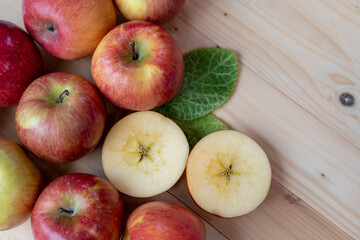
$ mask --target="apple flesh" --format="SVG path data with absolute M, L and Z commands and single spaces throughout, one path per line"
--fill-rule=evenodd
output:
M 268 193 L 271 181 L 271 168 L 267 156 L 259 145 L 249 137 L 239 132 L 231 130 L 223 130 L 208 135 L 198 142 L 190 153 L 186 169 L 186 177 L 189 192 L 195 202 L 202 208 L 208 212 L 219 216 L 228 218 L 240 216 L 249 213 L 259 206 Z
M 19 103 L 15 116 L 15 122 L 16 130 L 20 140 L 26 148 L 39 157 L 52 162 L 69 162 L 74 161 L 84 156 L 95 148 L 101 138 L 105 126 L 106 116 L 106 112 L 104 104 L 99 94 L 93 85 L 88 81 L 80 76 L 68 73 L 62 73 L 58 72 L 49 74 L 36 79 L 25 91 Z
M 0 107 L 9 107 L 17 104 L 26 88 L 33 80 L 40 76 L 43 70 L 43 64 L 41 55 L 39 50 L 28 34 L 16 25 L 8 21 L 0 20 L 0 96 Z
M 178 180 L 184 171 L 189 151 L 187 139 L 181 129 L 170 119 L 156 112 L 148 111 L 133 113 L 125 117 L 116 123 L 109 132 L 105 140 L 102 151 L 102 161 L 104 172 L 111 183 L 121 192 L 134 197 L 148 197 L 156 195 L 166 191 L 172 187 Z
M 4 138 L 0 138 L 0 216 L 0 231 L 10 229 L 19 225 L 29 218 L 34 205 L 41 189 L 41 174 L 39 169 L 31 160 L 24 150 L 16 143 Z
M 68 60 L 72 59 L 76 59 L 87 56 L 93 53 L 100 40 L 116 25 L 116 14 L 115 7 L 112 0 L 79 0 L 75 1 L 69 0 L 23 0 L 22 5 L 22 13 L 25 26 L 30 35 L 46 50 L 51 54 L 59 58 Z
M 35 240 L 63 240 L 67 239 L 72 240 L 83 240 L 87 239 L 108 240 L 117 240 L 120 238 L 123 209 L 122 201 L 120 196 L 116 189 L 106 180 L 90 174 L 78 173 L 72 173 L 56 179 L 43 190 L 35 204 L 31 218 L 31 224 L 33 235 Z
M 108 33 L 100 43 L 94 53 L 91 65 L 92 74 L 96 85 L 106 98 L 115 105 L 122 108 L 133 110 L 149 110 L 165 103 L 175 96 L 180 89 L 183 81 L 184 71 L 184 62 L 182 54 L 179 48 L 174 40 L 167 31 L 154 23 L 142 21 L 131 21 L 118 26 Z
M 166 240 L 170 239 L 175 240 L 206 240 L 206 230 L 203 222 L 197 215 L 187 208 L 172 202 L 158 201 L 156 202 L 150 202 L 142 205 L 133 211 L 127 220 L 126 229 L 124 240 Z
M 179 11 L 182 7 L 185 1 L 186 0 L 130 0 L 132 1 L 126 0 L 115 0 L 115 4 L 121 13 L 126 19 L 131 20 L 141 20 L 153 22 L 162 25 L 166 23 L 172 19 Z

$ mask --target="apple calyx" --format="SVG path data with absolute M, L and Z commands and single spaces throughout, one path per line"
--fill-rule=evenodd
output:
M 66 208 L 59 207 L 61 208 L 58 208 L 58 211 L 61 215 L 69 217 L 74 216 L 75 212 L 74 208 L 70 207 Z
M 56 28 L 54 24 L 52 23 L 47 23 L 46 26 L 47 30 L 51 32 L 55 32 L 56 30 Z
M 225 172 L 218 174 L 221 176 L 226 176 L 226 180 L 229 181 L 230 181 L 230 178 L 232 174 L 236 174 L 230 169 L 232 169 L 232 165 L 230 165 L 229 168 L 225 168 Z
M 131 43 L 129 43 L 131 47 L 132 56 L 132 60 L 135 61 L 139 60 L 138 59 L 138 55 L 135 50 L 135 41 L 133 40 L 131 41 L 129 42 Z
M 58 103 L 62 103 L 66 97 L 67 96 L 69 96 L 69 91 L 68 90 L 64 90 L 59 96 L 58 101 Z
M 147 151 L 149 150 L 149 147 L 145 148 L 140 144 L 139 147 L 141 151 L 142 152 L 138 152 L 142 155 L 140 155 L 140 160 L 137 162 L 141 162 L 144 157 L 148 157 Z

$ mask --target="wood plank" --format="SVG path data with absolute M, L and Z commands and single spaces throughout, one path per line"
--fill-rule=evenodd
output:
M 241 0 L 234 1 L 230 0 L 219 1 L 213 0 L 202 1 L 188 0 L 186 9 L 179 18 L 188 23 L 220 46 L 231 48 L 235 46 L 242 58 L 242 62 L 264 79 L 314 115 L 330 128 L 335 130 L 352 144 L 360 148 L 360 111 L 359 104 L 353 109 L 349 111 L 338 106 L 337 94 L 350 88 L 355 93 L 357 98 L 360 99 L 360 64 L 359 60 L 360 44 L 360 35 L 359 14 L 353 15 L 355 20 L 351 21 L 345 16 L 350 10 L 340 14 L 323 1 L 305 0 L 276 0 L 272 1 L 260 0 L 253 1 Z M 355 4 L 352 9 L 357 9 Z M 341 5 L 342 1 L 336 1 Z
M 244 67 L 239 85 L 236 91 L 238 96 L 242 96 L 241 101 L 233 98 L 222 108 L 215 113 L 233 128 L 246 133 L 260 143 L 271 160 L 273 173 L 273 178 L 282 184 L 304 200 L 313 207 L 355 238 L 359 237 L 360 212 L 357 205 L 360 200 L 360 177 L 358 156 L 360 156 L 360 151 L 326 126 L 313 116 L 272 87 L 260 80 L 256 74 Z
M 227 219 L 216 217 L 199 208 L 193 201 L 189 195 L 187 190 L 185 176 L 169 192 L 180 200 L 191 209 L 196 212 L 211 225 L 223 233 L 229 239 L 235 240 L 244 239 L 282 239 L 286 240 L 299 239 L 311 239 L 326 240 L 353 239 L 345 234 L 324 217 L 320 215 L 302 200 L 292 193 L 287 190 L 274 180 L 272 181 L 270 190 L 268 195 L 264 202 L 254 211 L 242 217 Z
M 264 66 L 265 62 L 271 64 L 271 57 L 277 56 L 274 52 L 268 53 L 259 45 L 255 45 L 246 38 L 252 33 L 246 32 L 242 33 L 228 26 L 226 21 L 241 28 L 241 24 L 251 24 L 243 18 L 243 23 L 237 22 L 233 23 L 234 19 L 229 20 L 231 13 L 236 7 L 228 1 L 219 2 L 215 5 L 206 0 L 206 4 L 202 2 L 190 3 L 199 5 L 195 8 L 190 7 L 171 23 L 169 29 L 176 37 L 181 47 L 185 51 L 191 50 L 191 46 L 215 46 L 228 47 L 236 51 L 243 66 L 240 67 L 240 79 L 235 93 L 229 102 L 222 108 L 217 111 L 219 116 L 234 129 L 241 130 L 253 137 L 261 143 L 272 160 L 274 167 L 274 178 L 303 199 L 313 207 L 354 237 L 360 237 L 360 211 L 356 203 L 360 201 L 360 182 L 359 143 L 355 135 L 352 143 L 346 131 L 354 133 L 360 129 L 358 111 L 353 114 L 345 112 L 341 114 L 333 102 L 338 115 L 345 118 L 351 117 L 353 121 L 347 125 L 348 130 L 341 132 L 326 121 L 335 117 L 329 114 L 329 105 L 317 110 L 319 114 L 314 112 L 303 105 L 302 98 L 306 99 L 309 95 L 302 92 L 297 93 L 298 82 L 302 79 L 300 74 L 299 79 L 288 76 L 282 80 L 285 87 L 279 86 L 268 79 L 273 79 L 271 66 Z M 230 12 L 225 18 L 222 7 Z M 279 69 L 274 68 L 274 72 L 282 74 Z M 357 84 L 358 79 L 353 79 L 352 83 Z M 242 14 L 237 8 L 237 16 Z M 264 43 L 264 47 L 269 47 L 269 43 Z M 214 19 L 210 24 L 208 19 Z M 227 4 L 233 6 L 231 10 Z M 255 63 L 249 65 L 250 60 Z M 284 63 L 288 60 L 283 59 Z

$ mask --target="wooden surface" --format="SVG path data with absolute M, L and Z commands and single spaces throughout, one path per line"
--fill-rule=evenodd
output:
M 164 26 L 175 38 L 183 52 L 202 47 L 218 46 L 231 49 L 237 53 L 240 65 L 237 88 L 231 99 L 214 113 L 232 128 L 246 133 L 260 144 L 268 155 L 272 165 L 273 179 L 269 195 L 260 207 L 246 216 L 232 219 L 222 219 L 206 213 L 194 204 L 186 190 L 186 182 L 183 178 L 168 192 L 151 199 L 136 199 L 124 196 L 124 200 L 129 212 L 136 206 L 147 201 L 163 199 L 182 203 L 202 217 L 207 227 L 207 239 L 287 239 L 360 239 L 360 49 L 360 0 L 187 0 L 181 12 L 168 24 Z M 101 165 L 101 143 L 95 151 L 75 163 L 63 165 L 48 164 L 38 159 L 34 160 L 47 174 L 48 179 L 70 172 L 86 172 L 105 177 Z M 63 61 L 50 56 L 42 50 L 48 72 L 64 71 L 78 74 L 92 81 L 90 70 L 90 57 L 75 61 Z M 0 0 L 0 18 L 11 21 L 23 27 L 21 16 L 21 0 Z M 18 141 L 14 127 L 14 108 L 0 109 L 0 136 Z M 32 239 L 29 221 L 15 229 L 0 233 L 0 240 Z M 344 91 L 351 91 L 357 99 L 356 107 L 344 108 L 338 101 L 338 96 Z M 107 103 L 109 119 L 107 129 L 126 113 Z

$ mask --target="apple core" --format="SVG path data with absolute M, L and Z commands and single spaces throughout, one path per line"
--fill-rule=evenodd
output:
M 149 150 L 149 147 L 148 147 L 144 149 L 144 148 L 140 143 L 139 147 L 141 151 L 142 152 L 138 152 L 140 153 L 140 158 L 139 162 L 141 162 L 143 158 L 144 157 L 148 157 L 147 151 Z
M 226 180 L 229 181 L 230 181 L 230 178 L 232 174 L 236 174 L 238 173 L 234 173 L 231 169 L 232 169 L 232 165 L 230 165 L 229 168 L 225 168 L 225 171 L 219 174 L 221 176 L 226 176 Z

